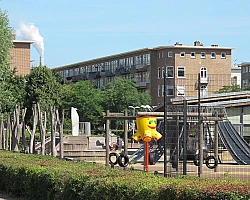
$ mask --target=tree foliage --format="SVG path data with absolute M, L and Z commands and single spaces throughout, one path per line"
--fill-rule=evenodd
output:
M 223 86 L 222 89 L 221 87 L 217 93 L 223 93 L 236 92 L 240 92 L 241 90 L 240 86 L 236 84 L 232 84 L 231 86 Z
M 94 88 L 92 84 L 88 81 L 80 81 L 75 84 L 65 85 L 63 87 L 64 94 L 63 95 L 63 108 L 70 111 L 71 107 L 74 107 L 78 109 L 78 111 L 79 117 L 81 122 L 91 122 L 91 124 L 95 126 L 99 123 L 100 123 L 100 115 L 103 110 L 102 106 L 101 105 L 103 101 L 103 100 L 100 89 L 98 89 Z
M 0 100 L 1 98 L 0 105 L 0 112 L 3 113 L 7 111 L 8 112 L 14 108 L 16 101 L 15 97 L 10 88 L 12 87 L 11 84 L 11 80 L 14 74 L 12 70 L 10 68 L 10 59 L 11 59 L 10 55 L 11 49 L 13 46 L 13 31 L 9 24 L 8 14 L 0 9 Z
M 30 74 L 26 76 L 26 89 L 25 87 L 26 95 L 26 107 L 30 109 L 33 103 L 39 103 L 40 107 L 41 107 L 41 111 L 49 111 L 51 106 L 55 106 L 59 107 L 61 104 L 61 102 L 62 88 L 60 83 L 58 83 L 56 77 L 53 75 L 51 70 L 45 66 L 40 66 L 33 69 L 32 70 Z
M 136 85 L 132 80 L 126 79 L 118 78 L 113 81 L 109 82 L 104 88 L 103 92 L 104 100 L 103 106 L 105 110 L 109 110 L 112 112 L 123 112 L 130 105 L 141 105 L 150 104 L 151 100 L 150 95 L 147 93 L 139 93 L 136 87 Z

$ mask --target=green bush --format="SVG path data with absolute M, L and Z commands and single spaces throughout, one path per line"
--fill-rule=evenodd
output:
M 227 179 L 221 179 L 217 180 L 209 179 L 203 179 L 195 177 L 181 176 L 177 178 L 165 178 L 153 175 L 152 173 L 148 173 L 128 170 L 123 170 L 113 169 L 93 163 L 83 162 L 71 162 L 47 156 L 15 153 L 4 151 L 0 151 L 0 190 L 26 199 L 46 200 L 55 199 L 53 200 L 84 199 L 125 199 L 137 200 L 144 199 L 152 199 L 156 200 L 161 199 L 168 199 L 172 200 L 177 199 L 188 199 L 192 200 L 199 199 L 250 199 L 250 186 L 249 182 L 245 182 L 235 181 L 231 182 Z

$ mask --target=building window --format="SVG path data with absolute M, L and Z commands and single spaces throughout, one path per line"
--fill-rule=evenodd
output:
M 233 85 L 237 85 L 237 76 L 235 76 L 231 78 L 231 84 Z
M 177 96 L 185 96 L 185 85 L 177 85 Z
M 173 55 L 172 51 L 168 52 L 168 57 L 172 57 Z
M 206 67 L 202 67 L 200 70 L 200 78 L 202 79 L 206 79 L 207 77 L 207 68 Z
M 221 58 L 224 59 L 226 58 L 226 53 L 224 52 L 221 53 Z
M 216 53 L 215 52 L 211 52 L 211 58 L 215 59 L 216 57 Z
M 161 53 L 159 51 L 158 56 L 158 58 L 161 58 Z
M 180 57 L 185 57 L 185 52 L 180 52 Z
M 162 67 L 162 78 L 164 78 L 165 69 L 164 68 L 166 67 Z
M 121 67 L 125 67 L 125 58 L 121 59 L 119 61 L 119 66 Z
M 180 66 L 180 67 L 177 68 L 177 78 L 185 78 L 185 67 Z
M 162 78 L 161 77 L 161 67 L 159 67 L 158 70 L 158 79 Z
M 150 54 L 147 54 L 143 55 L 143 64 L 148 65 L 150 65 Z
M 207 94 L 207 86 L 205 85 L 201 85 L 200 90 L 200 95 L 202 96 L 206 96 Z
M 160 97 L 161 91 L 161 85 L 158 85 L 158 97 Z
M 169 96 L 174 96 L 174 86 L 172 85 L 166 85 L 166 95 Z
M 196 57 L 196 53 L 195 52 L 191 52 L 190 56 L 191 58 L 195 58 Z
M 138 56 L 136 56 L 135 59 L 135 64 L 138 65 L 142 64 L 142 56 L 140 55 Z
M 164 96 L 164 85 L 162 85 L 162 95 L 160 96 Z
M 168 66 L 166 67 L 166 71 L 167 75 L 166 73 L 167 77 L 168 78 L 174 78 L 174 67 L 172 66 Z
M 206 53 L 205 52 L 201 52 L 201 58 L 206 58 Z

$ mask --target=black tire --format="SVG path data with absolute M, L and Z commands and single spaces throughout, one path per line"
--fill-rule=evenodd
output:
M 109 163 L 112 165 L 116 165 L 118 161 L 118 154 L 114 152 L 113 152 L 109 154 Z M 113 157 L 117 158 L 115 160 L 115 162 L 114 162 L 110 159 Z
M 128 156 L 124 154 L 121 154 L 119 155 L 117 161 L 118 159 L 118 163 L 120 167 L 126 167 L 128 165 L 129 161 L 129 160 Z
M 199 159 L 199 155 L 195 155 L 194 160 L 193 162 L 195 166 L 199 166 L 199 162 L 200 164 Z
M 205 161 L 206 166 L 210 169 L 212 169 L 216 168 L 218 164 L 218 160 L 213 156 L 208 156 Z
M 154 152 L 150 152 L 149 155 L 149 164 L 151 165 L 155 165 L 154 158 L 155 160 L 155 153 Z

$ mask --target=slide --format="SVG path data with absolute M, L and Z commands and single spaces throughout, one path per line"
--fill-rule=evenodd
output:
M 231 122 L 227 120 L 218 123 L 219 127 L 219 134 L 225 146 L 228 150 L 231 155 L 236 162 L 241 165 L 249 165 L 250 163 L 250 147 L 247 142 L 243 139 L 235 129 L 231 123 Z

